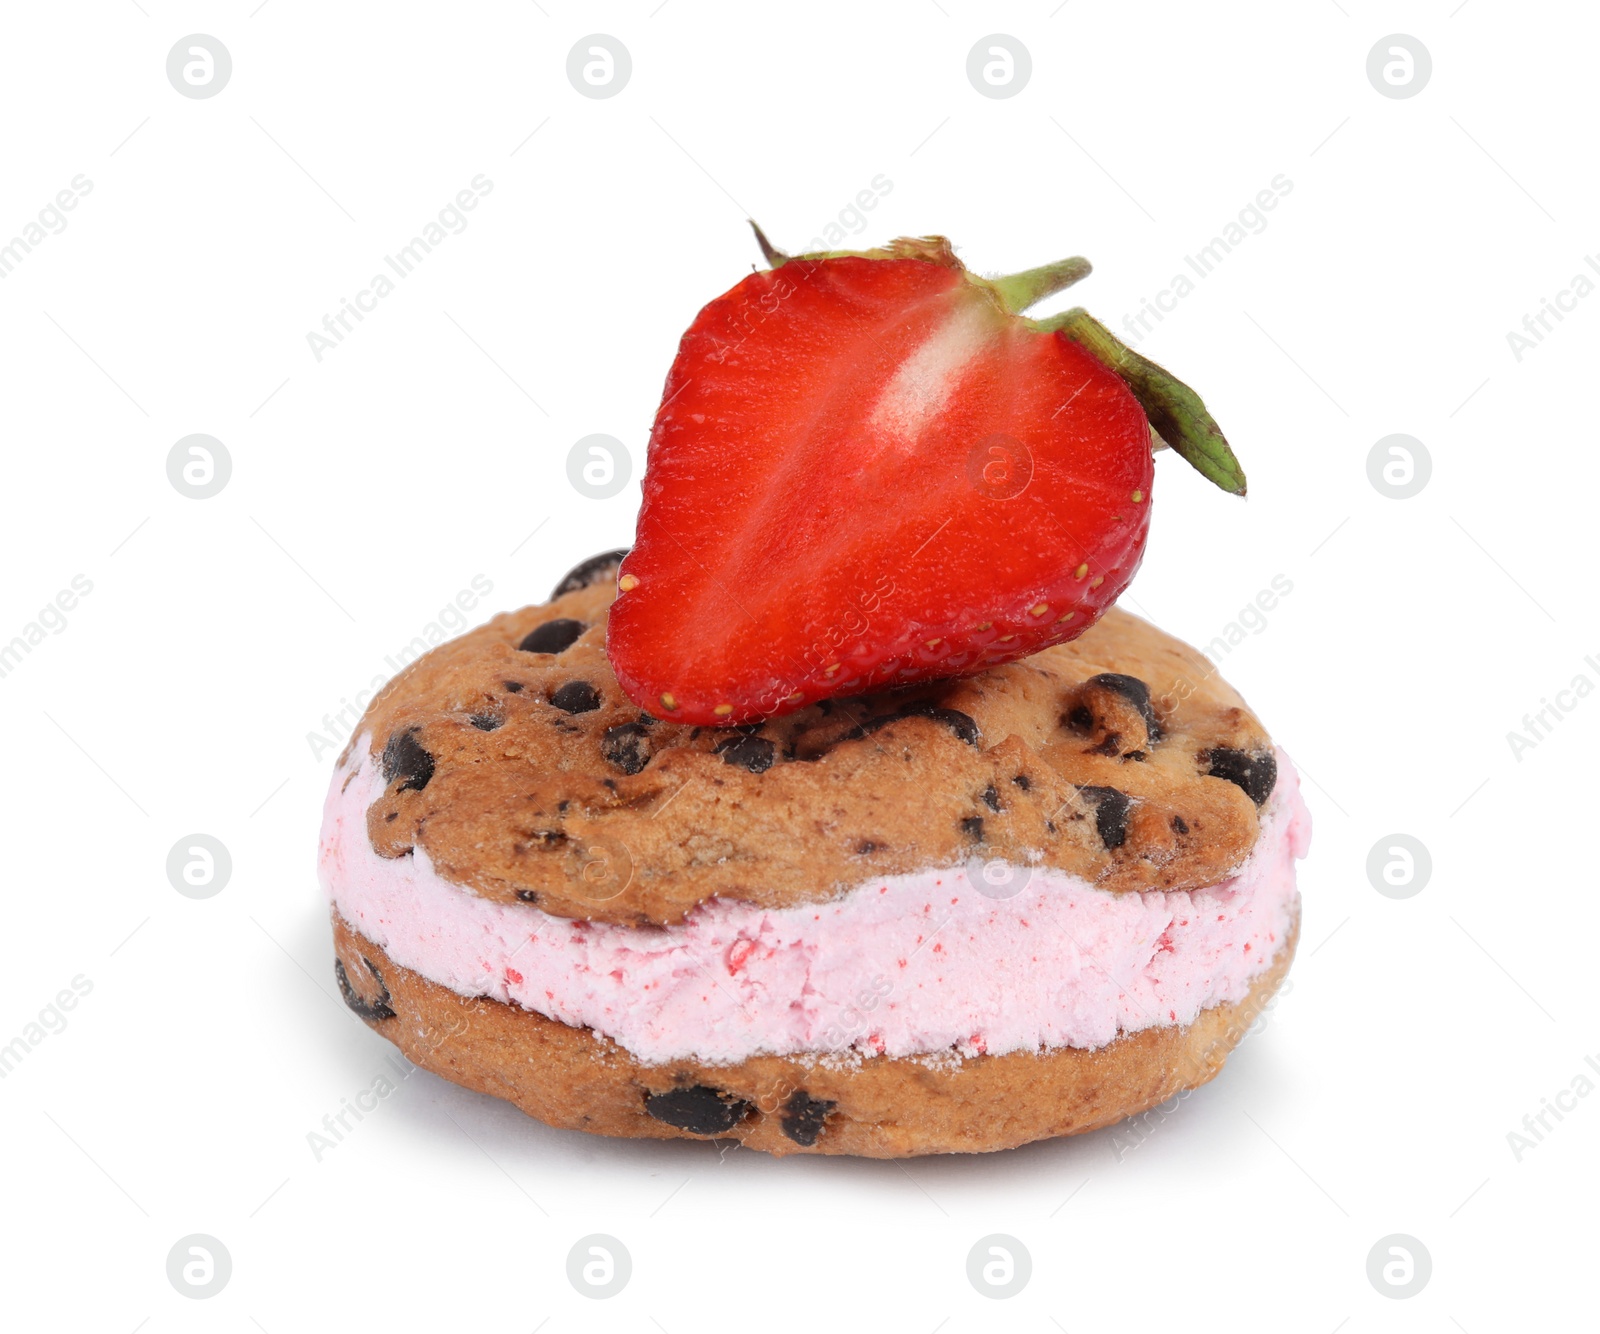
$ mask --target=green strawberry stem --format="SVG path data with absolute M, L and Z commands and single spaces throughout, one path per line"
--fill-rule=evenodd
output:
M 1246 479 L 1242 467 L 1198 394 L 1160 366 L 1127 347 L 1083 308 L 1076 308 L 1037 323 L 1040 330 L 1059 331 L 1085 349 L 1124 381 L 1143 407 L 1155 432 L 1197 471 L 1225 491 L 1242 496 L 1246 493 Z
M 1013 314 L 1017 314 L 1088 276 L 1092 267 L 1089 261 L 1082 257 L 1073 257 L 1006 277 L 985 280 L 994 290 L 1007 310 Z

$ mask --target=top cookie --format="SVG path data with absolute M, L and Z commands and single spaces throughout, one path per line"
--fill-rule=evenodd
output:
M 827 900 L 871 878 L 982 859 L 1056 867 L 1112 892 L 1191 889 L 1218 882 L 1244 861 L 1259 835 L 1258 811 L 1277 779 L 1271 743 L 1259 722 L 1203 655 L 1118 608 L 1078 639 L 974 676 L 819 704 L 765 724 L 718 730 L 674 724 L 642 712 L 621 693 L 604 655 L 604 636 L 620 552 L 580 565 L 547 604 L 506 613 L 417 660 L 377 694 L 358 728 L 389 781 L 367 815 L 371 842 L 380 855 L 399 858 L 422 846 L 439 875 L 489 899 L 530 902 L 557 916 L 665 926 L 718 895 L 775 908 Z

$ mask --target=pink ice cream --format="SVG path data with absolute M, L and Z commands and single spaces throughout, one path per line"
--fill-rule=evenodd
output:
M 439 877 L 422 847 L 403 859 L 383 860 L 370 847 L 364 815 L 385 784 L 363 736 L 334 777 L 325 810 L 320 859 L 321 881 L 338 913 L 400 964 L 465 996 L 485 996 L 602 1033 L 648 1064 L 687 1058 L 730 1064 L 758 1054 L 835 1053 L 842 1057 L 996 1053 L 1061 1047 L 1096 1048 L 1146 1026 L 1190 1024 L 1203 1008 L 1241 1000 L 1287 938 L 1296 910 L 1295 861 L 1307 852 L 1311 828 L 1296 772 L 1280 750 L 1277 786 L 1263 810 L 1260 839 L 1246 861 L 1224 882 L 1198 891 L 1110 893 L 1053 868 L 977 863 L 868 880 L 829 902 L 774 910 L 732 900 L 709 900 L 675 926 L 646 928 L 554 917 L 531 905 L 493 903 Z

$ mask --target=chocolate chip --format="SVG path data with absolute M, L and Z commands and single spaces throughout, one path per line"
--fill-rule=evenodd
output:
M 976 722 L 970 715 L 958 710 L 930 706 L 912 705 L 901 711 L 907 716 L 923 716 L 943 724 L 960 740 L 977 748 L 981 740 L 981 732 Z
M 945 725 L 959 740 L 976 747 L 980 743 L 981 733 L 974 719 L 964 712 L 936 706 L 929 701 L 919 701 L 907 705 L 895 712 L 869 719 L 851 731 L 846 739 L 859 739 L 872 734 L 902 719 L 914 717 L 923 717 Z
M 746 769 L 753 774 L 760 774 L 772 767 L 776 756 L 776 747 L 772 741 L 761 737 L 743 734 L 725 738 L 717 743 L 714 749 L 715 753 L 720 754 L 725 763 Z
M 1030 790 L 1032 785 L 1028 776 L 1024 774 L 1017 774 L 1012 780 L 1015 785 L 1025 791 Z
M 600 695 L 590 683 L 581 680 L 567 682 L 550 695 L 550 704 L 568 714 L 582 714 L 597 709 L 600 704 Z
M 1127 833 L 1127 816 L 1132 803 L 1128 796 L 1115 788 L 1095 785 L 1084 785 L 1077 788 L 1078 794 L 1094 805 L 1096 827 L 1101 840 L 1108 849 L 1117 849 L 1125 844 Z
M 522 651 L 549 654 L 560 654 L 580 637 L 586 628 L 582 622 L 568 618 L 558 618 L 543 623 L 528 634 L 517 646 Z
M 977 841 L 982 841 L 984 836 L 984 818 L 975 816 L 963 819 L 959 824 L 964 835 Z
M 1115 732 L 1110 732 L 1099 745 L 1090 748 L 1090 753 L 1111 757 L 1115 757 L 1119 754 L 1120 734 Z
M 880 849 L 880 845 L 872 840 L 864 840 L 858 844 L 855 850 L 856 854 L 861 855 L 870 855 L 876 852 Z
M 520 901 L 526 903 L 535 903 L 539 900 L 539 895 L 537 891 L 523 889 L 519 889 L 515 891 L 516 898 Z
M 1216 748 L 1200 754 L 1201 762 L 1209 762 L 1209 776 L 1226 779 L 1240 787 L 1258 807 L 1265 802 L 1275 786 L 1277 771 L 1275 755 L 1269 751 L 1252 754 L 1230 748 Z
M 1139 750 L 1134 750 L 1121 757 L 1126 761 L 1144 762 L 1147 758 L 1146 752 Z
M 342 960 L 335 958 L 336 979 L 345 1004 L 363 1020 L 379 1021 L 394 1017 L 396 1013 L 390 1004 L 391 996 L 377 967 L 363 956 L 362 961 L 370 972 L 377 984 L 379 995 L 373 1002 L 366 1001 L 352 986 Z
M 982 794 L 982 798 L 991 812 L 998 812 L 1000 808 L 998 794 L 995 788 L 991 783 Z
M 525 687 L 522 683 L 513 681 L 505 681 L 502 688 L 511 693 L 519 693 L 523 691 Z
M 487 732 L 496 730 L 503 725 L 503 719 L 495 715 L 482 713 L 469 716 L 469 721 L 474 728 Z
M 568 572 L 552 591 L 551 600 L 599 583 L 614 575 L 617 567 L 628 553 L 629 548 L 621 548 L 602 553 L 585 560 Z
M 813 1098 L 804 1090 L 795 1090 L 785 1104 L 780 1120 L 782 1132 L 794 1142 L 807 1148 L 815 1144 L 822 1130 L 827 1116 L 837 1105 L 832 1101 Z
M 1137 709 L 1145 722 L 1149 739 L 1153 743 L 1161 738 L 1162 732 L 1152 704 L 1148 685 L 1138 678 L 1120 673 L 1102 673 L 1089 678 L 1088 684 L 1101 686 L 1120 695 Z
M 1181 835 L 1187 835 L 1190 831 L 1187 821 L 1180 815 L 1174 815 L 1171 819 L 1171 826 L 1175 832 Z
M 641 710 L 638 716 L 638 722 L 642 725 L 647 727 L 655 725 L 659 720 L 647 711 Z
M 416 728 L 393 734 L 386 745 L 382 757 L 382 768 L 386 782 L 404 779 L 396 791 L 423 790 L 434 775 L 435 764 L 433 756 L 415 739 Z
M 1094 720 L 1092 712 L 1085 705 L 1079 704 L 1074 706 L 1063 718 L 1063 724 L 1075 731 L 1082 733 L 1090 733 L 1094 727 Z
M 660 1093 L 646 1093 L 644 1109 L 648 1115 L 669 1125 L 700 1135 L 714 1135 L 728 1131 L 747 1116 L 752 1104 L 738 1099 L 726 1099 L 719 1090 L 706 1086 L 691 1086 Z
M 641 723 L 624 723 L 610 728 L 603 734 L 600 744 L 601 753 L 608 762 L 625 774 L 632 775 L 641 772 L 649 763 L 651 756 L 647 743 L 647 730 Z

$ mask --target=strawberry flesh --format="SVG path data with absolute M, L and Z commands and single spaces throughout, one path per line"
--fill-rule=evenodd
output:
M 1149 419 L 1125 383 L 1076 342 L 1008 312 L 990 287 L 952 261 L 848 256 L 794 260 L 750 276 L 705 308 L 682 339 L 652 431 L 635 546 L 622 564 L 607 649 L 620 684 L 636 704 L 661 716 L 696 724 L 730 725 L 793 711 L 819 699 L 982 670 L 1080 635 L 1115 601 L 1137 569 L 1147 535 L 1153 465 Z

